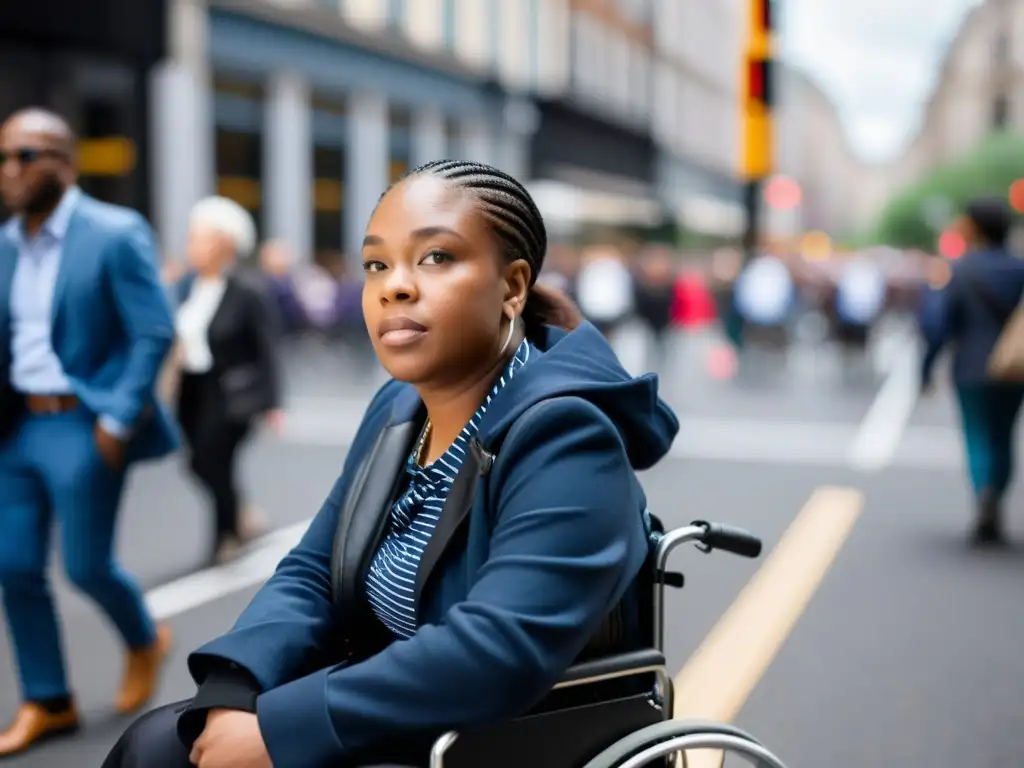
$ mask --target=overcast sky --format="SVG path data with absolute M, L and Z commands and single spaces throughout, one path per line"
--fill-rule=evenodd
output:
M 924 100 L 929 94 L 946 45 L 955 33 L 966 12 L 980 0 L 776 0 L 782 5 L 780 22 L 784 56 L 814 76 L 836 102 L 855 150 L 869 159 L 885 159 L 898 151 L 916 126 Z

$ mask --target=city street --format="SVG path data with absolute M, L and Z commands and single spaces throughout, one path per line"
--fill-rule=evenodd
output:
M 670 457 L 644 477 L 652 509 L 671 526 L 705 518 L 745 526 L 765 540 L 760 562 L 679 549 L 675 561 L 688 578 L 685 591 L 670 594 L 667 630 L 669 662 L 676 678 L 679 714 L 732 720 L 753 733 L 794 768 L 888 766 L 999 768 L 1024 765 L 1024 718 L 1019 697 L 1024 613 L 1019 610 L 1024 547 L 996 553 L 975 553 L 965 545 L 969 506 L 949 393 L 943 390 L 914 407 L 916 357 L 905 326 L 896 321 L 882 330 L 870 356 L 878 371 L 857 370 L 844 377 L 836 351 L 803 345 L 790 353 L 782 369 L 761 358 L 730 381 L 712 377 L 719 344 L 711 333 L 680 339 L 662 370 L 665 396 L 679 412 L 683 427 Z M 327 495 L 372 385 L 350 386 L 351 366 L 321 354 L 297 367 L 285 435 L 261 438 L 246 455 L 245 472 L 252 501 L 265 510 L 277 531 L 234 566 L 187 575 L 202 564 L 210 522 L 201 501 L 172 461 L 142 469 L 133 477 L 119 536 L 125 566 L 142 577 L 154 612 L 173 624 L 177 644 L 157 704 L 184 698 L 192 692 L 183 659 L 194 646 L 227 628 Z M 96 767 L 127 722 L 114 716 L 112 702 L 121 674 L 121 657 L 109 626 L 56 576 L 72 675 L 87 727 L 76 739 L 56 741 L 8 763 L 12 766 L 42 768 Z M 5 638 L 0 637 L 0 722 L 11 717 L 18 699 Z M 641 346 L 628 334 L 620 343 L 629 368 L 643 368 Z M 1024 542 L 1024 518 L 1013 524 L 1015 536 Z M 1009 509 L 1024 507 L 1020 492 Z

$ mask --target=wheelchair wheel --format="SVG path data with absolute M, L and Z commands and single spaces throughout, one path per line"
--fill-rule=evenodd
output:
M 732 725 L 710 721 L 685 720 L 658 723 L 635 732 L 613 744 L 586 764 L 585 768 L 643 768 L 654 765 L 657 760 L 666 758 L 680 752 L 691 750 L 717 750 L 745 758 L 749 764 L 758 768 L 787 768 L 782 762 L 767 750 L 752 736 Z

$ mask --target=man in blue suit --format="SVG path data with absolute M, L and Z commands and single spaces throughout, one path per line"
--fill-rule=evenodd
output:
M 123 714 L 139 709 L 152 695 L 171 640 L 167 628 L 157 626 L 146 609 L 140 588 L 113 560 L 115 521 L 127 469 L 136 461 L 163 456 L 176 449 L 176 434 L 167 413 L 154 397 L 155 380 L 174 337 L 173 320 L 157 275 L 152 231 L 139 214 L 89 198 L 75 185 L 74 136 L 63 120 L 43 110 L 26 110 L 11 117 L 0 129 L 0 190 L 5 206 L 16 215 L 0 232 L 0 591 L 19 673 L 23 703 L 10 727 L 0 734 L 0 758 L 25 750 L 44 737 L 77 729 L 79 720 L 66 678 L 54 603 L 45 576 L 52 519 L 57 521 L 68 578 L 106 612 L 128 646 L 125 677 L 115 705 Z

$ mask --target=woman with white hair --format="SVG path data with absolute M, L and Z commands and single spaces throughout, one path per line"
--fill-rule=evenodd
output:
M 180 377 L 177 389 L 178 417 L 190 455 L 189 470 L 212 497 L 215 514 L 214 562 L 232 560 L 244 543 L 263 532 L 253 513 L 243 513 L 236 476 L 236 460 L 239 449 L 261 417 L 276 425 L 280 417 L 280 389 L 276 311 L 257 275 L 236 267 L 238 260 L 251 254 L 257 243 L 256 229 L 251 215 L 235 202 L 221 197 L 209 197 L 196 204 L 191 213 L 188 246 L 189 273 L 177 286 L 179 305 L 176 316 Z

